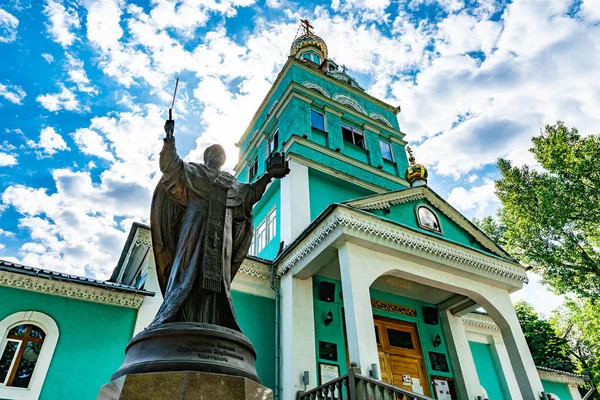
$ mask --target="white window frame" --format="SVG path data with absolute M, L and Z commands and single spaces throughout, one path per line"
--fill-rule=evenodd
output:
M 259 224 L 256 229 L 256 241 L 255 239 L 256 247 L 256 254 L 258 255 L 266 246 L 268 242 L 267 237 L 267 225 L 266 220 L 262 220 Z M 261 231 L 262 228 L 262 233 Z
M 271 243 L 269 242 L 275 237 L 277 232 L 276 229 L 276 208 L 274 208 L 268 213 L 266 218 L 267 226 L 267 243 Z
M 274 140 L 277 136 L 277 140 L 278 138 L 279 128 L 277 128 L 267 141 L 267 151 L 269 157 L 271 155 L 276 151 L 278 143 Z M 271 149 L 271 145 L 273 142 L 273 149 Z
M 13 368 L 21 346 L 23 344 L 23 340 L 19 340 L 10 338 L 6 338 L 6 339 L 3 344 L 0 351 L 0 357 L 3 355 L 6 348 L 9 342 L 17 342 L 17 348 L 14 355 L 10 365 L 8 369 L 7 375 L 4 380 L 4 381 L 0 383 L 0 387 L 5 387 L 7 382 L 10 377 Z M 42 346 L 43 348 L 43 344 L 42 342 Z
M 343 139 L 343 133 L 342 136 L 343 141 L 347 142 L 353 145 L 361 148 L 366 150 L 367 148 L 366 144 L 366 140 L 364 131 L 361 130 L 353 127 L 353 126 L 343 123 L 341 125 L 342 129 L 345 128 L 351 131 L 352 133 L 352 137 L 353 141 L 352 142 L 346 141 L 348 140 Z M 362 137 L 362 145 L 359 145 L 355 143 L 355 133 L 357 133 L 358 132 Z
M 16 326 L 23 324 L 32 324 L 38 326 L 44 331 L 46 335 L 36 364 L 28 388 L 24 388 L 10 387 L 0 384 L 0 398 L 8 398 L 18 400 L 31 400 L 39 398 L 51 361 L 55 351 L 59 336 L 59 331 L 56 322 L 49 316 L 40 312 L 34 311 L 22 311 L 10 315 L 4 318 L 0 323 L 0 333 L 2 336 L 0 339 L 0 347 L 3 352 L 7 342 L 12 339 L 7 338 L 8 332 Z
M 388 159 L 384 157 L 383 156 L 383 151 L 382 153 L 382 157 L 383 159 L 388 161 L 395 162 L 395 159 L 392 147 L 390 142 L 382 139 L 379 139 L 380 145 L 380 150 L 381 148 L 381 142 L 382 142 L 388 145 L 389 147 L 391 158 L 392 159 Z

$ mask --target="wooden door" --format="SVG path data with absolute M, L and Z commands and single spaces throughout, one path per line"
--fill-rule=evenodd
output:
M 430 396 L 430 390 L 424 361 L 418 336 L 416 325 L 410 323 L 380 318 L 375 318 L 375 326 L 379 355 L 382 381 L 389 383 L 407 390 L 413 391 L 412 382 L 412 378 L 419 379 L 420 383 L 425 395 Z

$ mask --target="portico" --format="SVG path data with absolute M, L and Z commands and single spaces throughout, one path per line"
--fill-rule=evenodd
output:
M 374 293 L 414 304 L 426 303 L 437 308 L 442 335 L 443 348 L 448 352 L 448 373 L 433 371 L 427 352 L 431 349 L 430 326 L 415 322 L 426 372 L 424 386 L 429 385 L 432 375 L 443 375 L 454 380 L 460 399 L 474 399 L 487 396 L 480 382 L 462 317 L 480 307 L 485 309 L 500 331 L 493 341 L 503 389 L 513 399 L 539 399 L 543 389 L 508 294 L 521 288 L 526 277 L 524 269 L 480 237 L 481 245 L 491 247 L 495 252 L 477 250 L 448 239 L 426 234 L 376 214 L 375 210 L 422 199 L 429 202 L 431 210 L 436 214 L 452 216 L 452 209 L 427 188 L 414 188 L 331 206 L 276 260 L 277 274 L 281 277 L 283 356 L 283 398 L 290 398 L 293 390 L 305 390 L 300 378 L 309 370 L 309 388 L 318 385 L 319 366 L 312 353 L 306 357 L 306 349 L 315 348 L 319 354 L 320 328 L 323 323 L 323 315 L 314 315 L 310 319 L 306 314 L 319 308 L 312 303 L 318 301 L 318 286 L 312 282 L 324 278 L 339 283 L 341 302 L 345 349 L 338 349 L 339 354 L 346 352 L 347 362 L 356 364 L 365 374 L 389 380 L 390 364 L 382 365 L 381 345 L 374 328 L 379 313 L 373 306 Z M 303 313 L 302 321 L 313 320 L 315 325 L 303 323 L 301 328 L 292 316 Z M 474 239 L 480 232 L 463 222 L 463 226 L 472 230 L 471 235 Z M 425 395 L 435 390 L 434 386 L 424 389 Z M 415 317 L 424 311 L 419 307 L 415 307 Z M 448 233 L 451 229 L 441 223 Z M 413 321 L 422 321 L 419 315 Z M 437 200 L 439 209 L 433 205 Z

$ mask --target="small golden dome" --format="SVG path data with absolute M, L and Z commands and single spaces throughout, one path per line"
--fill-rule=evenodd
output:
M 290 51 L 290 56 L 297 56 L 302 49 L 309 47 L 314 47 L 320 50 L 321 54 L 321 61 L 327 59 L 328 53 L 327 47 L 323 39 L 313 33 L 311 29 L 314 28 L 310 24 L 308 20 L 301 20 L 304 30 L 304 34 L 298 37 L 293 41 Z
M 421 180 L 427 182 L 428 172 L 425 166 L 421 164 L 415 162 L 415 158 L 412 152 L 412 149 L 407 145 L 407 151 L 409 155 L 409 160 L 410 164 L 406 170 L 405 175 L 406 179 L 412 187 L 416 181 Z

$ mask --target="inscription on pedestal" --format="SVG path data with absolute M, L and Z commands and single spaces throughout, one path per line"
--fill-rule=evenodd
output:
M 196 353 L 199 359 L 210 360 L 225 362 L 229 363 L 231 357 L 241 361 L 245 361 L 244 357 L 238 353 L 237 349 L 233 346 L 225 343 L 193 340 L 188 340 L 188 343 L 184 346 L 178 346 L 177 351 L 181 353 Z

